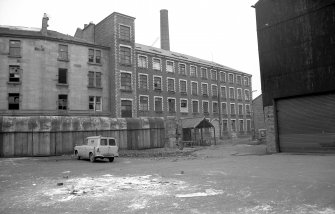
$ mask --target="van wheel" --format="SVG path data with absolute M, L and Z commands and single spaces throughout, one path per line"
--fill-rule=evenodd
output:
M 76 160 L 80 160 L 80 157 L 77 150 L 75 152 L 75 157 L 78 159 Z
M 90 152 L 89 156 L 90 162 L 93 162 L 91 163 L 95 162 L 95 158 L 92 152 L 91 154 Z
M 109 162 L 113 162 L 114 161 L 114 157 L 110 157 L 109 160 Z

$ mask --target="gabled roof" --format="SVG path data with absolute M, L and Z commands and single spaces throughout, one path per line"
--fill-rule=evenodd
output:
M 191 118 L 183 119 L 181 120 L 182 124 L 182 128 L 209 128 L 214 127 L 207 119 L 203 117 L 204 118 Z

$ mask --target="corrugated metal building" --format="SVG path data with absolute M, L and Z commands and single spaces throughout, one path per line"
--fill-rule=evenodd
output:
M 278 1 L 270 0 L 261 0 L 255 4 L 256 12 L 260 65 L 264 110 L 266 119 L 268 151 L 273 152 L 335 152 L 335 44 L 335 0 L 318 1 L 310 0 L 297 0 L 293 1 L 287 0 Z

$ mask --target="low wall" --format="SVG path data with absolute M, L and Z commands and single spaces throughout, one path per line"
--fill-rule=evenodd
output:
M 94 136 L 98 135 L 115 137 L 118 141 L 119 149 L 143 149 L 164 147 L 165 141 L 165 131 L 164 120 L 161 118 L 139 118 L 135 119 L 100 117 L 79 117 L 57 116 L 44 116 L 16 117 L 2 116 L 0 119 L 0 157 L 25 156 L 47 156 L 67 154 L 72 154 L 74 145 L 81 145 L 87 136 Z

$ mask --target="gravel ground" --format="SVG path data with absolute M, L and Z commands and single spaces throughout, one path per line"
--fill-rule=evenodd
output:
M 262 213 L 307 213 L 328 214 L 335 213 L 335 155 L 323 155 L 265 154 L 265 145 L 250 145 L 249 141 L 241 142 L 226 142 L 217 146 L 186 148 L 179 150 L 167 148 L 136 151 L 120 151 L 121 156 L 112 163 L 101 161 L 94 163 L 84 160 L 76 160 L 70 156 L 49 157 L 11 158 L 0 159 L 0 213 L 132 213 Z

